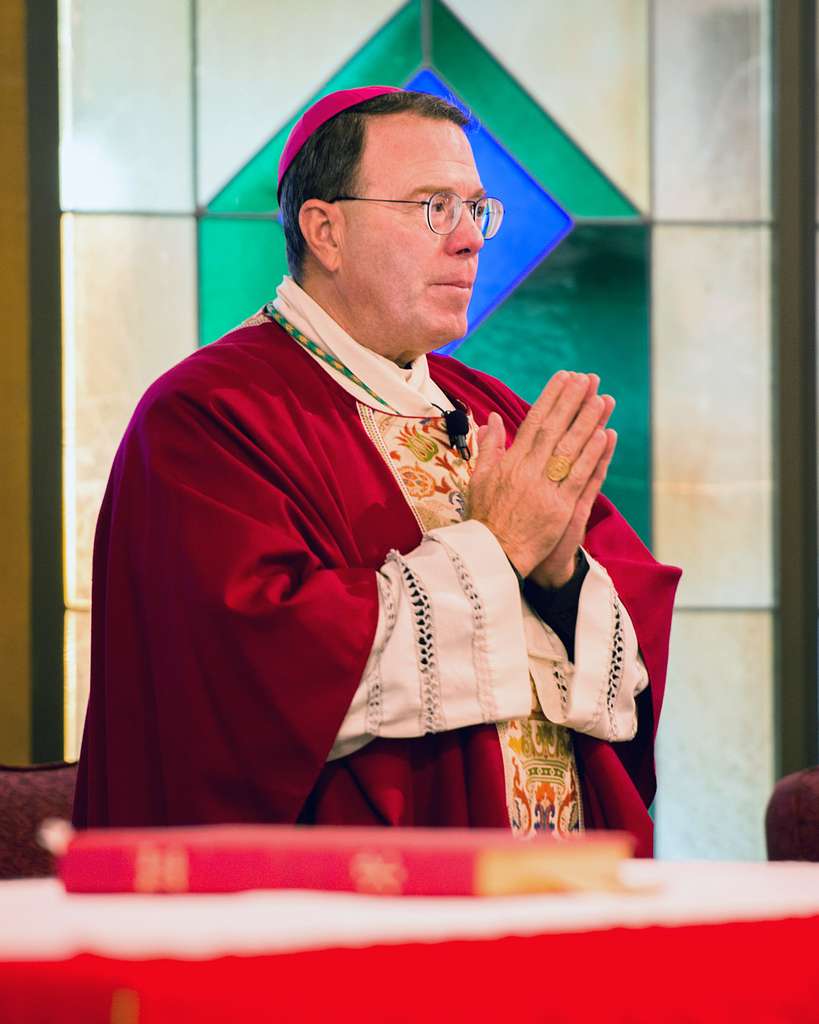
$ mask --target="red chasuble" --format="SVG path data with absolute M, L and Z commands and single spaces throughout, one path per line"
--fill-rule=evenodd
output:
M 73 819 L 78 827 L 243 822 L 508 827 L 502 758 L 495 725 L 483 725 L 406 740 L 377 739 L 345 759 L 326 761 L 363 673 L 377 628 L 378 602 L 375 572 L 393 547 L 406 554 L 420 544 L 420 528 L 384 460 L 365 431 L 353 397 L 279 327 L 268 322 L 242 327 L 184 360 L 157 381 L 140 401 L 117 453 L 98 521 L 93 564 L 91 686 Z M 607 499 L 597 500 L 585 546 L 607 568 L 633 621 L 651 684 L 638 700 L 639 731 L 633 742 L 610 744 L 574 733 L 587 827 L 627 828 L 637 836 L 639 854 L 650 855 L 652 828 L 646 808 L 654 794 L 653 744 L 663 692 L 672 602 L 679 570 L 658 565 Z M 429 357 L 430 373 L 443 390 L 465 402 L 480 425 L 496 409 L 505 421 L 510 442 L 528 406 L 501 383 L 450 358 Z

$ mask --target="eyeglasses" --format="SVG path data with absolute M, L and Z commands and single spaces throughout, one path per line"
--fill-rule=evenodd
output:
M 390 199 L 383 199 L 345 195 L 337 196 L 329 202 L 346 201 L 362 201 L 394 203 L 425 206 L 428 226 L 435 234 L 444 235 L 453 232 L 459 223 L 463 207 L 467 206 L 473 219 L 484 238 L 489 239 L 496 235 L 502 223 L 504 212 L 503 203 L 498 198 L 486 197 L 475 200 L 465 200 L 452 192 L 437 192 L 427 200 L 421 201 Z

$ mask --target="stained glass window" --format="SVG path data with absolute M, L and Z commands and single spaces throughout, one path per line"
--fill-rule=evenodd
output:
M 767 0 L 694 0 L 682 4 L 673 0 L 659 0 L 654 5 L 654 106 L 653 129 L 654 217 L 661 220 L 749 221 L 770 219 L 770 6 Z
M 185 212 L 193 210 L 193 162 L 191 10 L 189 0 L 142 0 L 136 4 L 112 3 L 108 0 L 60 0 L 60 43 L 61 201 L 64 209 L 98 211 L 162 211 Z

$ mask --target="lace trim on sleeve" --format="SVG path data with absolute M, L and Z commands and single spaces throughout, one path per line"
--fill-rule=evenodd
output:
M 606 705 L 609 723 L 609 740 L 615 740 L 619 737 L 614 710 L 617 696 L 624 675 L 624 650 L 625 646 L 620 601 L 612 585 L 610 591 L 613 607 L 613 630 L 606 695 Z
M 556 663 L 553 668 L 553 677 L 559 696 L 562 709 L 565 713 L 568 707 L 569 695 L 568 685 L 564 673 L 562 666 Z
M 415 641 L 416 656 L 421 683 L 421 724 L 425 733 L 440 732 L 446 730 L 442 707 L 441 686 L 438 669 L 430 599 L 420 580 L 408 563 L 398 551 L 393 549 L 387 557 L 387 562 L 392 561 L 398 564 L 411 604 Z
M 485 608 L 472 576 L 463 560 L 457 551 L 438 537 L 438 541 L 444 547 L 456 573 L 460 586 L 470 605 L 472 613 L 472 651 L 478 699 L 483 719 L 487 723 L 497 721 L 498 715 L 497 707 L 492 688 L 492 680 L 488 646 L 488 633 Z
M 611 624 L 608 645 L 608 668 L 605 686 L 600 686 L 594 714 L 582 731 L 594 734 L 593 731 L 605 711 L 607 724 L 605 730 L 607 741 L 612 742 L 620 738 L 616 722 L 615 707 L 619 690 L 624 676 L 625 660 L 625 640 L 621 607 L 618 595 L 611 580 L 608 578 L 608 594 L 611 617 Z M 564 696 L 563 691 L 558 683 L 562 704 Z
M 380 666 L 380 657 L 375 657 L 372 669 L 367 678 L 367 704 L 365 722 L 366 731 L 373 735 L 378 735 L 383 719 L 383 682 Z M 381 603 L 385 617 L 385 634 L 381 647 L 382 651 L 391 638 L 397 619 L 397 606 L 390 581 L 377 572 L 377 581 Z

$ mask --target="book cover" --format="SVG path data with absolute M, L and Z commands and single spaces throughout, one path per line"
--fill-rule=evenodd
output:
M 58 874 L 68 892 L 103 893 L 223 893 L 254 889 L 314 889 L 388 895 L 492 896 L 531 893 L 620 888 L 619 865 L 633 853 L 634 839 L 626 833 L 600 832 L 559 839 L 543 833 L 523 841 L 499 830 L 364 828 L 264 825 L 219 825 L 156 829 L 87 830 L 67 835 L 64 851 L 58 858 Z

